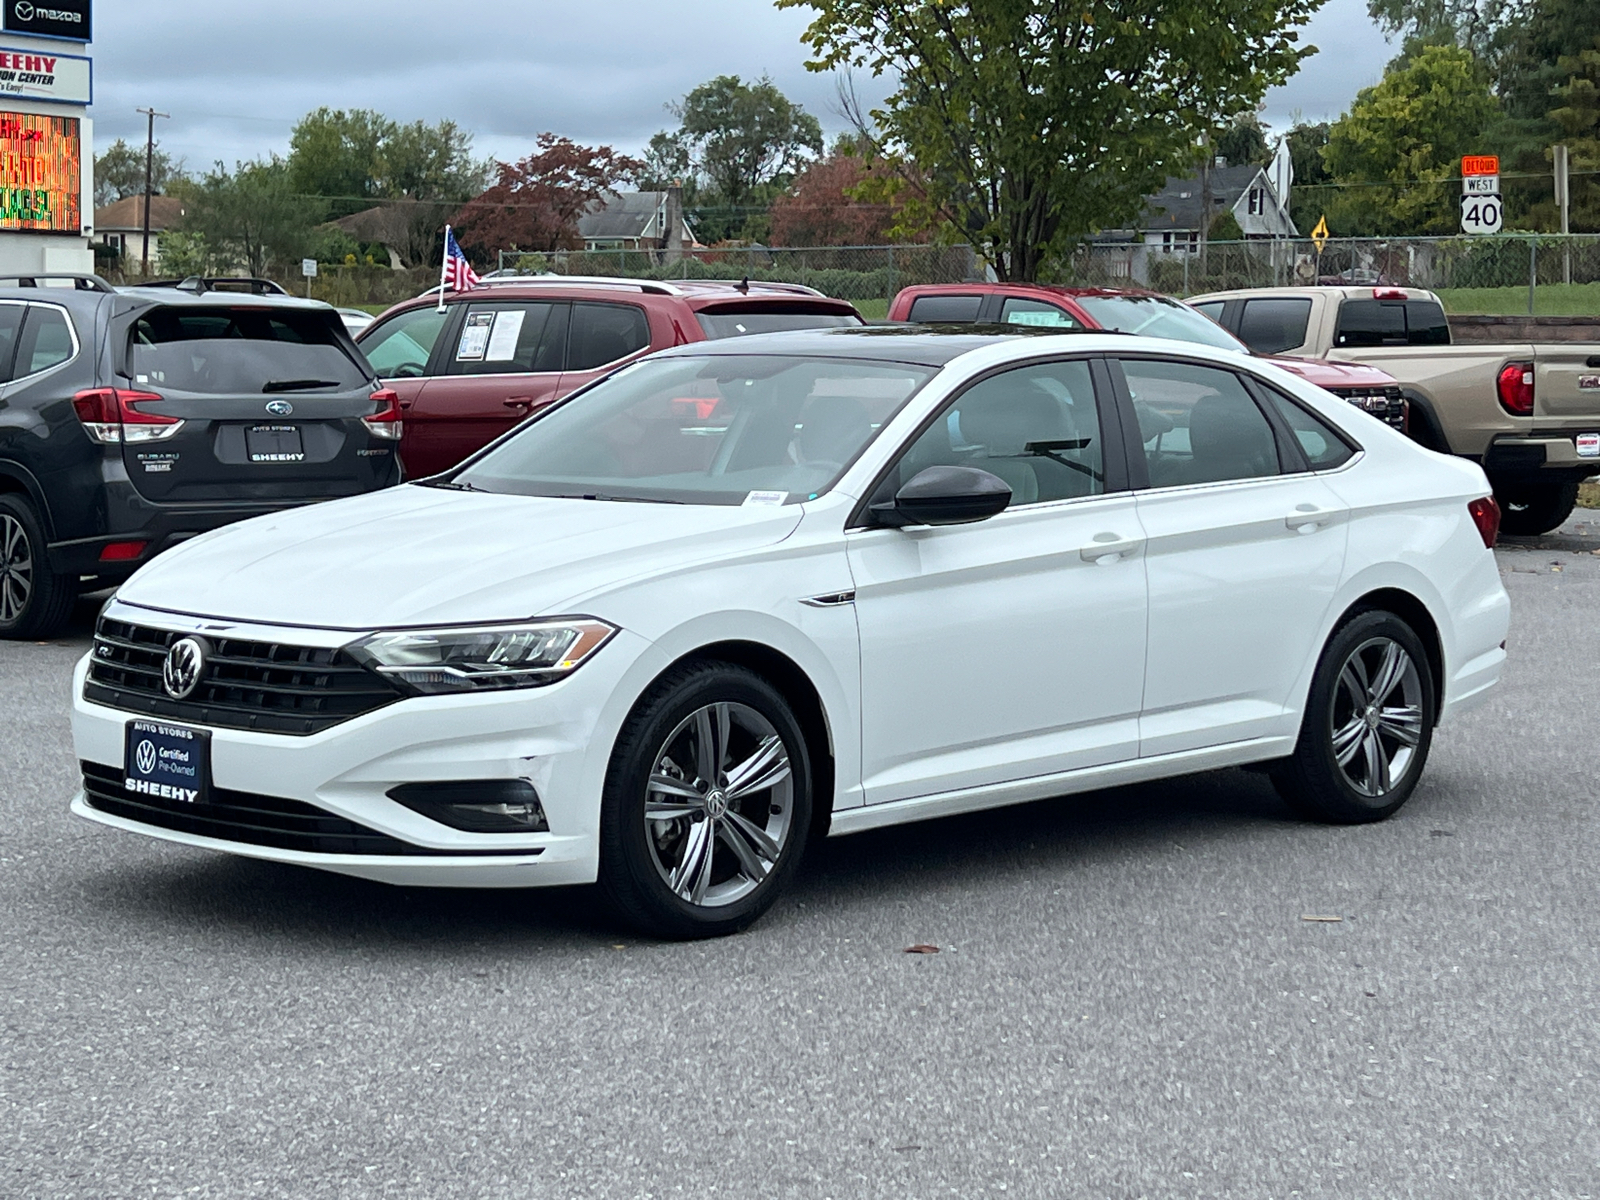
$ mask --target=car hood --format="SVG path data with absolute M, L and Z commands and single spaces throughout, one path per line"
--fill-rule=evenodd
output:
M 1380 369 L 1354 364 L 1337 363 L 1323 360 L 1311 360 L 1281 356 L 1264 356 L 1267 361 L 1317 386 L 1327 389 L 1339 388 L 1352 389 L 1381 389 L 1398 384 L 1397 380 L 1387 372 Z
M 409 484 L 367 496 L 260 517 L 207 533 L 156 558 L 119 589 L 118 598 L 131 604 L 221 619 L 354 630 L 510 620 L 565 613 L 562 602 L 613 584 L 771 545 L 787 537 L 801 520 L 801 506 L 763 507 L 680 505 L 563 499 L 460 492 Z

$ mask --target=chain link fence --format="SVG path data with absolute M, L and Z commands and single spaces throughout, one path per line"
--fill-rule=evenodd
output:
M 497 266 L 500 273 L 618 276 L 665 281 L 699 279 L 750 280 L 793 283 L 812 287 L 830 296 L 856 302 L 888 302 L 899 289 L 911 284 L 959 282 L 982 277 L 982 266 L 969 245 L 931 245 L 782 248 L 755 246 L 685 250 L 673 257 L 667 251 L 626 249 L 532 253 L 509 250 L 499 252 Z
M 1326 241 L 1320 251 L 1310 239 L 1191 242 L 1096 243 L 1084 246 L 1058 271 L 1055 282 L 1084 286 L 1138 286 L 1178 296 L 1249 287 L 1326 284 L 1417 287 L 1437 291 L 1450 311 L 1463 313 L 1569 315 L 1600 315 L 1600 235 L 1501 235 L 1480 237 L 1336 239 Z

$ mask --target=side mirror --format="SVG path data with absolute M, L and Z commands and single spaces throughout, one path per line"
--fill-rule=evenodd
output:
M 893 500 L 871 505 L 869 510 L 880 525 L 895 527 L 911 525 L 949 525 L 981 521 L 1002 512 L 1011 503 L 1012 491 L 1002 479 L 986 471 L 965 466 L 935 466 L 924 469 L 901 488 Z

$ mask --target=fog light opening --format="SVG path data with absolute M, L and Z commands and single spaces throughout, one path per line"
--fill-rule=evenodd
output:
M 486 833 L 520 833 L 549 832 L 549 826 L 539 797 L 533 785 L 519 778 L 408 783 L 395 786 L 386 793 L 390 798 L 425 817 L 460 831 Z

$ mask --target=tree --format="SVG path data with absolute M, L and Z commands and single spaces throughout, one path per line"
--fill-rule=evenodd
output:
M 735 206 L 747 204 L 763 185 L 796 171 L 809 155 L 821 154 L 823 144 L 821 128 L 816 118 L 788 100 L 766 76 L 748 86 L 738 76 L 720 76 L 690 91 L 673 110 L 682 123 L 677 137 L 681 150 L 724 204 Z
M 1562 103 L 1547 114 L 1557 124 L 1570 153 L 1569 176 L 1571 188 L 1570 227 L 1575 231 L 1600 231 L 1600 147 L 1600 37 L 1595 37 L 1592 47 L 1558 60 L 1559 69 L 1568 76 L 1566 82 L 1555 90 L 1555 97 Z M 1534 212 L 1543 217 L 1549 228 L 1560 228 L 1558 211 L 1552 198 L 1545 213 Z
M 483 255 L 504 248 L 537 251 L 582 248 L 576 222 L 585 210 L 622 182 L 637 177 L 645 165 L 608 147 L 588 147 L 548 132 L 538 135 L 538 151 L 517 163 L 496 163 L 497 182 L 458 211 L 454 223 L 464 245 Z
M 145 189 L 146 153 L 142 146 L 134 147 L 119 138 L 95 159 L 95 203 L 98 208 L 133 195 L 142 195 Z M 152 183 L 155 194 L 162 194 L 171 182 L 182 176 L 182 164 L 161 150 L 157 143 L 152 160 Z
M 861 67 L 898 78 L 897 88 L 872 116 L 876 144 L 890 164 L 925 181 L 926 217 L 985 247 L 996 271 L 1005 280 L 1033 280 L 1051 256 L 1062 256 L 1097 228 L 1130 224 L 1167 176 L 1190 171 L 1203 135 L 1231 114 L 1254 108 L 1268 87 L 1288 78 L 1311 49 L 1297 47 L 1296 28 L 1323 0 L 1223 0 L 1211 4 L 1195 0 L 1088 0 L 1070 7 L 1051 0 L 954 0 L 886 6 L 866 0 L 776 0 L 782 9 L 807 5 L 819 11 L 804 36 L 814 53 L 809 70 Z
M 882 166 L 854 152 L 854 147 L 838 147 L 828 156 L 805 167 L 771 207 L 771 238 L 775 246 L 873 245 L 886 242 L 897 220 L 896 208 L 889 202 L 865 201 L 859 197 L 865 183 Z
M 1211 147 L 1213 154 L 1225 158 L 1229 166 L 1250 165 L 1265 165 L 1271 161 L 1273 152 L 1258 114 L 1253 110 L 1234 115 L 1212 136 Z
M 363 109 L 333 110 L 323 106 L 301 118 L 291 131 L 287 170 L 292 189 L 302 194 L 330 198 L 335 216 L 358 211 L 379 194 L 380 159 L 386 142 L 396 133 L 396 124 L 376 111 Z
M 185 214 L 178 230 L 198 237 L 218 269 L 242 268 L 252 276 L 264 276 L 273 265 L 284 266 L 301 258 L 316 239 L 315 228 L 326 218 L 326 202 L 296 193 L 286 161 L 275 155 L 267 161 L 240 162 L 231 174 L 220 161 L 204 177 L 174 186 L 174 194 L 183 196 Z
M 1323 160 L 1336 181 L 1348 185 L 1340 199 L 1342 233 L 1420 235 L 1454 233 L 1458 223 L 1458 191 L 1447 182 L 1457 177 L 1461 155 L 1484 152 L 1484 132 L 1499 111 L 1483 64 L 1469 51 L 1453 46 L 1428 46 L 1403 66 L 1391 67 L 1378 84 L 1359 92 L 1349 112 L 1330 127 Z

